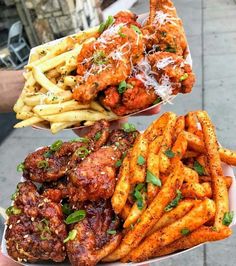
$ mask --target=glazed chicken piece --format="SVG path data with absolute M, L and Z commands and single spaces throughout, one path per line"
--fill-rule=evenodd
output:
M 83 154 L 89 151 L 95 150 L 102 146 L 106 141 L 108 137 L 109 133 L 109 124 L 106 120 L 102 120 L 97 122 L 92 126 L 90 131 L 88 135 L 83 138 L 77 138 L 69 142 L 64 142 L 58 141 L 49 147 L 45 147 L 38 150 L 32 153 L 27 156 L 24 162 L 24 167 L 23 174 L 24 178 L 40 183 L 47 182 L 55 181 L 64 176 L 67 170 L 75 164 L 77 164 L 83 159 Z
M 150 0 L 150 13 L 148 21 L 142 29 L 143 36 L 147 50 L 155 52 L 158 51 L 163 51 L 175 53 L 178 55 L 186 57 L 187 53 L 187 42 L 184 30 L 181 19 L 177 15 L 176 10 L 171 0 Z
M 39 194 L 35 185 L 31 181 L 27 181 L 18 184 L 16 193 L 14 195 L 15 201 L 13 206 L 8 208 L 9 217 L 7 221 L 6 240 L 6 244 L 8 253 L 11 257 L 20 262 L 25 261 L 34 262 L 40 260 L 52 260 L 56 262 L 60 262 L 64 260 L 66 256 L 65 247 L 62 241 L 66 238 L 67 233 L 60 204 L 58 204 L 47 198 Z
M 132 71 L 132 65 L 138 63 L 142 57 L 144 49 L 141 32 L 136 21 L 136 16 L 130 12 L 120 12 L 114 17 L 115 19 L 114 23 L 105 30 L 96 41 L 84 45 L 78 57 L 78 63 L 77 74 L 83 77 L 82 82 L 78 84 L 76 88 L 74 89 L 73 98 L 81 102 L 89 102 L 97 96 L 98 92 L 104 90 L 107 86 L 118 85 L 121 81 L 126 80 Z
M 68 255 L 70 262 L 73 266 L 91 266 L 95 265 L 103 258 L 108 254 L 110 254 L 118 245 L 121 239 L 121 236 L 118 231 L 119 227 L 119 219 L 115 216 L 111 206 L 110 201 L 106 200 L 101 200 L 97 202 L 85 202 L 82 207 L 86 212 L 86 218 L 81 221 L 72 227 L 71 229 L 76 230 L 76 235 L 74 239 L 67 242 L 66 246 Z

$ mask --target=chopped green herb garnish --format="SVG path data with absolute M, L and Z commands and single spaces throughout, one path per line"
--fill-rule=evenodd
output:
M 204 167 L 197 161 L 195 161 L 193 167 L 196 172 L 200 175 L 204 175 L 205 171 Z
M 157 177 L 151 172 L 148 170 L 147 169 L 146 178 L 146 182 L 148 183 L 152 183 L 153 185 L 161 187 L 162 185 L 161 180 Z
M 189 234 L 190 232 L 191 231 L 187 228 L 183 228 L 181 231 L 181 234 L 185 236 Z
M 122 160 L 120 159 L 116 161 L 115 166 L 116 168 L 117 166 L 117 168 L 121 166 L 122 162 Z
M 140 29 L 136 26 L 134 25 L 129 26 L 137 33 L 140 34 L 142 33 Z
M 138 209 L 142 210 L 144 206 L 142 192 L 146 190 L 146 188 L 144 184 L 143 183 L 139 183 L 141 184 L 136 185 L 135 190 L 134 188 L 133 196 L 137 204 L 138 208 Z
M 124 123 L 122 128 L 124 128 L 122 129 L 126 132 L 132 132 L 136 131 L 136 129 L 134 125 L 129 123 Z
M 145 158 L 141 155 L 139 155 L 137 159 L 137 164 L 141 166 L 145 164 Z
M 107 20 L 106 21 L 101 23 L 99 27 L 98 32 L 101 33 L 114 23 L 114 19 L 113 16 L 108 16 Z
M 188 78 L 188 74 L 186 72 L 185 74 L 181 76 L 179 80 L 182 81 L 186 80 Z
M 43 161 L 39 161 L 37 164 L 37 167 L 41 169 L 43 168 L 45 171 L 49 166 L 49 165 L 48 161 L 44 160 L 41 160 Z
M 132 223 L 130 226 L 131 231 L 132 230 L 134 229 L 134 225 Z
M 42 219 L 38 225 L 37 224 L 37 229 L 41 232 L 40 237 L 41 240 L 48 240 L 47 236 L 46 235 L 46 234 L 50 234 L 51 236 L 51 232 L 50 229 L 48 225 L 49 225 L 49 221 L 45 219 Z
M 121 29 L 122 31 L 122 27 L 120 27 L 118 33 L 122 38 L 125 38 L 127 35 L 123 33 L 122 33 Z
M 161 32 L 162 37 L 166 37 L 167 36 L 167 32 L 163 31 L 164 32 Z
M 118 87 L 118 92 L 121 94 L 125 92 L 127 88 L 133 88 L 133 85 L 131 84 L 126 83 L 126 81 L 121 81 Z
M 97 142 L 100 138 L 102 134 L 101 132 L 97 132 L 95 135 L 95 137 L 94 137 Z
M 115 142 L 115 146 L 118 147 L 120 146 L 120 143 L 119 142 Z
M 69 215 L 73 212 L 72 211 L 68 203 L 66 203 L 62 205 L 62 211 L 65 215 Z
M 171 45 L 167 45 L 166 49 L 165 50 L 166 52 L 175 53 L 176 53 L 176 49 L 175 48 L 170 46 Z
M 227 212 L 224 214 L 223 221 L 222 220 L 223 225 L 229 226 L 232 222 L 233 221 L 234 213 L 232 210 L 231 212 Z
M 11 195 L 11 200 L 15 200 L 16 198 L 19 194 L 19 189 L 17 188 L 15 192 Z
M 113 235 L 116 234 L 116 230 L 109 229 L 111 230 L 107 230 L 107 234 Z
M 177 194 L 175 198 L 166 206 L 164 210 L 167 212 L 170 211 L 177 206 L 179 202 L 182 198 L 182 194 L 180 190 L 176 190 L 176 194 Z
M 97 65 L 102 65 L 107 63 L 107 60 L 106 55 L 104 51 L 100 50 L 101 51 L 96 51 L 93 55 L 93 62 Z
M 79 210 L 75 211 L 68 216 L 65 221 L 65 222 L 67 225 L 70 224 L 81 221 L 82 220 L 86 217 L 86 213 L 85 210 Z
M 61 140 L 59 140 L 55 141 L 50 147 L 50 150 L 54 152 L 59 150 L 61 147 L 63 143 Z
M 85 147 L 81 147 L 77 149 L 75 153 L 76 153 L 76 155 L 83 159 L 84 158 L 91 152 Z
M 74 229 L 70 231 L 66 239 L 64 239 L 63 243 L 65 243 L 69 241 L 70 240 L 74 240 L 77 234 L 77 230 L 75 229 Z
M 18 208 L 14 206 L 11 206 L 6 209 L 6 213 L 8 216 L 13 215 L 17 215 L 21 213 L 21 209 Z
M 77 142 L 88 143 L 89 141 L 89 139 L 85 137 L 79 137 L 75 138 L 69 141 L 72 142 L 70 143 Z
M 52 156 L 53 152 L 51 150 L 49 150 L 47 151 L 42 155 L 46 158 L 50 158 Z
M 164 152 L 165 154 L 168 158 L 172 158 L 176 155 L 175 154 L 171 149 L 168 149 Z
M 23 172 L 25 168 L 24 163 L 21 163 L 17 165 L 17 172 Z
M 160 103 L 162 100 L 159 96 L 153 103 L 153 105 Z
M 213 231 L 217 231 L 217 228 L 215 226 L 211 226 L 211 230 Z

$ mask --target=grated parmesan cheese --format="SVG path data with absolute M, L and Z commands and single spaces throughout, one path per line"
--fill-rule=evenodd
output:
M 156 66 L 158 69 L 162 69 L 169 65 L 170 64 L 174 64 L 175 62 L 172 57 L 168 57 L 161 59 L 158 61 L 157 60 Z
M 156 24 L 159 23 L 157 24 L 163 25 L 169 22 L 170 23 L 177 26 L 177 25 L 174 21 L 179 19 L 171 16 L 169 15 L 171 14 L 165 13 L 161 10 L 159 11 L 157 11 L 155 15 L 154 21 L 152 21 Z

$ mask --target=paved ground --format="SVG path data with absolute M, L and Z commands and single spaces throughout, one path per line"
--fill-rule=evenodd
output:
M 183 114 L 190 110 L 205 109 L 209 112 L 216 125 L 218 136 L 220 141 L 224 146 L 236 149 L 235 130 L 236 122 L 235 118 L 236 114 L 236 106 L 235 102 L 236 96 L 236 78 L 235 74 L 236 66 L 236 3 L 232 0 L 177 0 L 175 1 L 179 14 L 183 19 L 191 51 L 194 64 L 194 69 L 197 75 L 197 83 L 192 93 L 188 95 L 178 96 L 175 100 L 173 105 L 166 105 L 161 111 L 173 110 L 179 114 Z M 15 189 L 15 184 L 19 176 L 16 172 L 15 167 L 24 157 L 29 152 L 42 145 L 48 144 L 52 143 L 55 139 L 67 139 L 73 136 L 72 131 L 65 131 L 55 137 L 45 131 L 37 131 L 30 129 L 15 130 L 0 145 L 0 160 L 1 164 L 0 171 L 0 206 L 7 207 L 10 203 L 9 198 L 11 194 Z M 166 266 L 174 265 L 189 266 L 232 266 L 236 264 L 236 233 L 230 239 L 222 242 L 203 246 L 187 253 L 160 263 L 157 265 Z M 137 124 L 139 129 L 143 129 L 156 117 L 137 117 L 129 120 Z M 137 14 L 147 12 L 148 5 L 146 0 L 141 0 L 132 8 Z

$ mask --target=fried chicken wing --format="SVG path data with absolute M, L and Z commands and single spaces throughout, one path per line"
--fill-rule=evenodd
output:
M 105 257 L 108 252 L 111 253 L 116 247 L 121 239 L 121 236 L 118 231 L 119 227 L 119 219 L 115 216 L 111 206 L 110 201 L 105 200 L 101 200 L 96 202 L 85 202 L 82 207 L 86 212 L 86 218 L 72 227 L 76 232 L 76 236 L 74 240 L 68 241 L 66 245 L 67 251 L 68 256 L 70 261 L 73 266 L 91 266 L 96 265 L 98 261 Z M 104 248 L 111 244 L 112 244 L 110 248 L 104 252 Z
M 9 255 L 20 262 L 24 261 L 34 262 L 40 260 L 52 260 L 56 262 L 60 262 L 64 260 L 66 256 L 65 246 L 64 246 L 63 241 L 66 237 L 67 233 L 63 218 L 62 210 L 60 205 L 45 197 L 39 194 L 35 185 L 31 181 L 27 181 L 18 184 L 17 190 L 14 196 L 15 200 L 14 205 L 8 209 L 9 218 L 7 222 L 6 238 L 7 250 Z
M 107 86 L 117 85 L 131 74 L 132 70 L 132 65 L 137 63 L 142 56 L 144 49 L 141 32 L 139 28 L 137 27 L 136 16 L 129 12 L 121 12 L 116 15 L 114 24 L 104 31 L 97 40 L 88 44 L 84 45 L 78 57 L 78 63 L 77 74 L 83 76 L 83 81 L 74 89 L 73 98 L 81 102 L 88 102 L 95 98 L 100 90 L 104 90 Z

